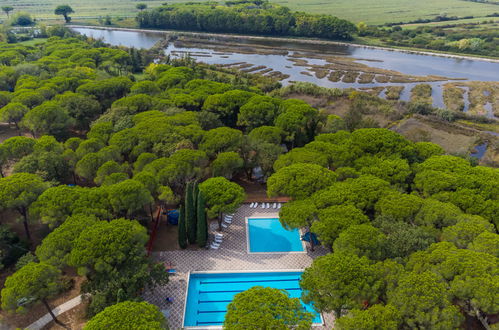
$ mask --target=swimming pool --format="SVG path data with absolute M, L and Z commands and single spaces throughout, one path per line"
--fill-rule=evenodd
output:
M 281 224 L 278 218 L 246 218 L 247 230 L 247 237 L 248 253 L 274 253 L 297 252 L 304 252 L 305 250 L 304 245 L 300 238 L 300 233 L 298 229 L 290 230 L 286 230 Z
M 303 271 L 275 271 L 273 272 L 260 272 L 248 273 L 244 272 L 220 273 L 190 273 L 184 315 L 183 327 L 218 327 L 222 326 L 228 305 L 236 294 L 246 290 L 254 286 L 260 286 L 284 289 L 289 293 L 290 297 L 296 298 L 300 298 L 302 291 L 299 285 L 299 281 Z M 314 323 L 322 323 L 321 315 L 313 310 L 312 306 L 303 304 L 305 310 L 315 313 Z

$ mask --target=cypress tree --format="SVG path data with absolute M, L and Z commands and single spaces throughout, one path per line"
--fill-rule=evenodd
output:
M 196 219 L 197 217 L 197 202 L 198 198 L 199 190 L 198 182 L 197 181 L 193 183 L 193 194 L 192 192 L 193 200 L 193 204 L 195 209 L 196 215 Z
M 193 182 L 188 182 L 186 187 L 185 200 L 185 216 L 187 235 L 188 240 L 190 244 L 196 244 L 196 221 L 195 208 L 193 192 Z
M 197 214 L 197 242 L 199 247 L 205 247 L 207 243 L 208 233 L 208 226 L 206 216 L 205 206 L 205 202 L 203 197 L 200 191 L 198 189 L 197 202 L 197 208 L 196 212 Z
M 180 209 L 178 225 L 178 241 L 180 248 L 185 249 L 187 246 L 186 228 L 185 215 L 185 207 L 183 204 Z

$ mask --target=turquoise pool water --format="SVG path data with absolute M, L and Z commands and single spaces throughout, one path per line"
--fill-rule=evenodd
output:
M 247 221 L 249 252 L 303 252 L 304 248 L 300 237 L 300 233 L 298 229 L 290 230 L 286 230 L 281 224 L 278 218 L 248 218 Z
M 298 283 L 303 272 L 264 272 L 260 273 L 191 273 L 188 288 L 184 320 L 184 327 L 201 326 L 222 326 L 228 305 L 236 294 L 246 290 L 254 286 L 260 286 L 284 289 L 294 298 L 300 298 L 302 291 Z M 322 323 L 321 316 L 313 310 L 312 306 L 303 304 L 305 309 L 315 314 L 314 323 Z

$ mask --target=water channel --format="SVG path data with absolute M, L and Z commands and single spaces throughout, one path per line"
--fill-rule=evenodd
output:
M 246 63 L 257 72 L 265 69 L 257 69 L 263 67 L 282 73 L 286 77 L 281 81 L 285 85 L 293 81 L 311 82 L 320 86 L 342 88 L 380 88 L 379 95 L 383 97 L 385 93 L 382 87 L 393 86 L 405 86 L 400 95 L 401 100 L 409 100 L 412 88 L 420 82 L 379 82 L 376 78 L 368 83 L 361 83 L 357 77 L 352 82 L 332 81 L 326 77 L 317 75 L 310 71 L 313 67 L 330 64 L 331 58 L 363 65 L 374 70 L 389 70 L 412 76 L 438 76 L 447 78 L 424 82 L 432 85 L 432 97 L 434 107 L 444 108 L 443 91 L 443 84 L 450 82 L 477 81 L 491 82 L 499 80 L 499 62 L 476 59 L 465 59 L 404 52 L 350 45 L 312 43 L 304 43 L 300 41 L 232 38 L 232 46 L 235 40 L 244 51 L 239 52 L 232 47 L 228 51 L 221 51 L 219 47 L 212 47 L 210 43 L 199 43 L 194 47 L 175 42 L 170 42 L 165 50 L 168 55 L 177 56 L 188 53 L 198 61 L 210 64 L 231 65 L 237 63 Z M 92 28 L 72 28 L 78 32 L 103 41 L 109 44 L 140 48 L 150 48 L 158 41 L 165 38 L 166 32 L 125 31 L 121 30 L 107 30 Z M 247 51 L 258 47 L 274 50 L 274 52 Z M 464 93 L 464 103 L 469 106 L 468 93 Z M 302 60 L 301 65 L 296 64 L 296 59 Z M 489 115 L 492 111 L 487 108 Z M 214 36 L 211 40 L 217 40 Z

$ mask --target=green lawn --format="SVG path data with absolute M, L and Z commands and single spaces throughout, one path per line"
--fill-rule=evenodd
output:
M 472 15 L 480 17 L 499 11 L 499 6 L 495 5 L 459 0 L 345 0 L 274 0 L 274 2 L 287 6 L 295 10 L 317 13 L 323 13 L 330 14 L 356 22 L 364 21 L 370 24 L 379 24 L 387 22 L 408 21 L 420 18 L 431 18 L 445 13 L 449 16 L 463 16 Z M 160 6 L 166 0 L 145 0 L 141 1 L 123 0 L 76 0 L 72 1 L 62 0 L 4 0 L 1 5 L 12 5 L 17 9 L 31 12 L 38 18 L 54 18 L 53 10 L 57 5 L 69 3 L 75 11 L 73 17 L 96 17 L 109 15 L 114 16 L 135 16 L 138 11 L 134 6 L 140 2 L 145 3 L 150 7 Z M 188 2 L 192 0 L 167 0 L 168 3 Z
M 388 22 L 410 21 L 420 18 L 431 18 L 445 13 L 449 16 L 484 16 L 495 12 L 499 12 L 499 6 L 495 5 L 459 0 L 420 0 L 416 1 L 412 0 L 275 0 L 275 2 L 289 7 L 295 10 L 301 10 L 313 13 L 327 13 L 356 22 L 362 21 L 372 24 L 380 24 Z

